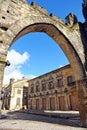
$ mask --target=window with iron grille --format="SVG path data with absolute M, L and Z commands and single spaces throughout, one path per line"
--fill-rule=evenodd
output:
M 49 84 L 49 89 L 53 89 L 54 88 L 54 84 L 53 81 L 50 81 Z
M 42 85 L 42 91 L 45 91 L 46 89 L 46 84 L 44 82 Z
M 59 87 L 63 86 L 63 79 L 58 79 L 57 82 L 57 86 Z
M 68 76 L 67 79 L 67 84 L 71 84 L 73 81 L 73 76 Z
M 40 89 L 39 85 L 36 85 L 36 92 L 39 92 L 40 90 Z
M 29 92 L 34 93 L 34 87 L 31 87 L 31 91 Z

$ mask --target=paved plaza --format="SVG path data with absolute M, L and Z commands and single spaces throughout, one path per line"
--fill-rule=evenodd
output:
M 2 117 L 4 118 L 0 119 L 0 130 L 87 130 L 87 128 L 82 128 L 80 125 L 80 120 L 78 116 L 78 112 L 76 115 L 77 116 L 72 117 L 74 116 L 69 117 L 71 116 L 67 116 L 63 118 L 61 115 L 61 117 L 55 116 L 55 113 L 52 113 L 52 117 L 50 113 L 49 115 L 50 112 L 46 112 L 46 114 L 44 115 L 39 115 L 22 112 L 13 112 L 9 111 L 11 112 L 7 111 L 9 112 L 5 112 Z

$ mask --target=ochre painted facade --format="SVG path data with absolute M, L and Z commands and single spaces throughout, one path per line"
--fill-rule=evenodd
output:
M 23 79 L 16 81 L 14 79 L 10 79 L 10 83 L 6 86 L 5 91 L 5 97 L 3 103 L 3 109 L 14 110 L 27 109 L 28 105 L 27 99 L 28 97 L 27 98 L 28 92 L 28 85 L 27 80 L 29 79 L 24 78 Z
M 72 66 L 69 65 L 65 66 L 53 71 L 40 76 L 33 79 L 29 80 L 28 98 L 28 109 L 35 110 L 79 110 L 78 103 L 78 94 L 77 90 L 75 77 L 71 67 Z

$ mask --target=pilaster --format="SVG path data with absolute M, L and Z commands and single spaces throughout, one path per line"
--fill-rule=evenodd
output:
M 87 79 L 83 80 L 85 79 L 77 81 L 78 97 L 79 101 L 79 111 L 81 122 L 81 124 L 83 127 L 87 127 Z

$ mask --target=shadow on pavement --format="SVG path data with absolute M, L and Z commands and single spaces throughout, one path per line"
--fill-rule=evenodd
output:
M 70 114 L 66 113 L 67 114 L 60 112 L 62 113 L 53 113 L 45 112 L 47 113 L 43 112 L 42 113 L 42 114 L 38 112 L 35 113 L 31 112 L 27 111 L 29 112 L 21 111 L 11 111 L 7 112 L 5 116 L 6 118 L 6 120 L 24 120 L 35 121 L 48 123 L 52 123 L 61 125 L 70 126 L 77 127 L 81 127 L 79 115 L 77 114 L 72 114 L 68 113 Z

